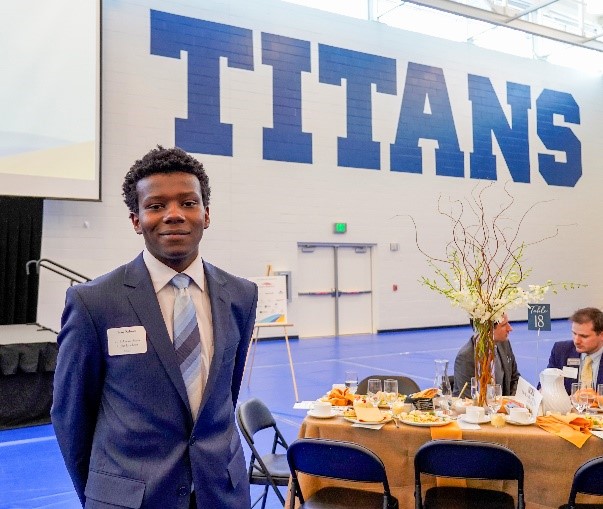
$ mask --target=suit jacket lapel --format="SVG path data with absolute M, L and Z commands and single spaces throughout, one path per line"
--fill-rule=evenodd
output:
M 190 413 L 190 405 L 185 386 L 175 352 L 166 327 L 151 279 L 141 254 L 133 261 L 126 266 L 124 281 L 124 285 L 130 288 L 128 298 L 141 323 L 145 328 L 148 338 L 171 380 Z
M 225 288 L 226 282 L 215 270 L 211 264 L 204 262 L 204 269 L 211 307 L 214 342 L 214 354 L 211 362 L 206 385 L 204 391 L 199 411 L 199 415 L 201 415 L 203 408 L 212 392 L 214 387 L 220 370 L 227 337 L 230 329 L 230 297 Z

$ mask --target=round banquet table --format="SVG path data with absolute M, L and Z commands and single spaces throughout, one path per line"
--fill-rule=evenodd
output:
M 518 455 L 524 466 L 524 489 L 527 509 L 556 509 L 567 500 L 574 472 L 580 464 L 594 457 L 603 455 L 603 440 L 592 435 L 580 449 L 569 442 L 534 425 L 516 426 L 508 424 L 498 429 L 485 423 L 479 430 L 462 430 L 462 438 L 497 443 L 508 447 Z M 398 429 L 391 421 L 378 430 L 355 427 L 341 416 L 328 419 L 319 419 L 307 416 L 303 422 L 298 437 L 335 439 L 358 443 L 375 452 L 384 462 L 391 490 L 400 502 L 400 509 L 414 509 L 414 454 L 420 446 L 431 439 L 431 428 L 411 426 L 402 423 Z M 326 485 L 337 485 L 338 481 L 300 476 L 303 494 L 307 495 Z M 489 481 L 489 486 L 507 491 L 515 497 L 517 488 L 515 482 Z M 431 477 L 425 477 L 424 489 L 435 482 Z M 358 486 L 354 486 L 370 489 L 370 485 Z M 588 496 L 578 500 L 588 500 Z

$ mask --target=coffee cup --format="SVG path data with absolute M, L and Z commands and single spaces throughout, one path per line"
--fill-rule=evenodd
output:
M 323 417 L 327 417 L 331 415 L 332 409 L 332 404 L 329 402 L 319 401 L 315 401 L 313 408 L 313 413 L 318 416 Z
M 469 422 L 477 423 L 483 421 L 485 417 L 485 411 L 483 407 L 475 406 L 467 406 L 465 413 L 465 419 Z
M 521 423 L 525 423 L 529 422 L 531 418 L 531 414 L 527 408 L 519 407 L 514 407 L 509 409 L 509 418 L 514 421 Z

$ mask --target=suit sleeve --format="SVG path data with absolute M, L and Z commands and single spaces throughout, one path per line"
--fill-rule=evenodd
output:
M 79 498 L 83 506 L 85 502 L 84 490 L 87 481 L 93 437 L 100 404 L 102 384 L 102 359 L 104 358 L 97 331 L 90 314 L 76 288 L 72 287 L 67 290 L 66 303 L 62 318 L 62 327 L 58 337 L 59 351 L 54 381 L 53 404 L 51 412 L 52 421 L 61 452 Z
M 552 348 L 551 351 L 547 368 L 557 368 L 562 369 L 564 360 L 561 362 L 559 361 L 557 353 L 559 349 L 557 343 L 555 343 Z
M 453 395 L 457 397 L 466 382 L 470 385 L 471 378 L 475 376 L 475 366 L 473 348 L 469 347 L 473 344 L 468 341 L 459 351 L 456 357 L 454 365 L 454 384 Z
M 231 388 L 233 405 L 236 407 L 242 379 L 244 372 L 246 357 L 255 323 L 257 302 L 258 298 L 258 289 L 254 282 L 252 294 L 250 292 L 249 307 L 246 317 L 240 321 L 239 326 L 241 337 L 241 341 L 238 350 L 233 375 Z
M 505 342 L 507 343 L 509 349 L 510 369 L 510 395 L 515 395 L 517 388 L 518 383 L 520 376 L 515 356 L 511 345 L 509 341 Z

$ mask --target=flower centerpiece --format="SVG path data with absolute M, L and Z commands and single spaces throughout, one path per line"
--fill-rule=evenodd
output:
M 489 216 L 484 202 L 484 193 L 493 183 L 479 189 L 478 184 L 469 199 L 451 201 L 450 210 L 443 210 L 441 196 L 438 202 L 438 212 L 448 218 L 452 224 L 451 238 L 446 245 L 444 258 L 438 258 L 428 255 L 420 246 L 416 237 L 418 248 L 427 258 L 436 277 L 421 277 L 420 282 L 432 290 L 446 297 L 452 305 L 460 308 L 467 312 L 474 328 L 475 348 L 475 375 L 479 384 L 478 405 L 485 405 L 487 383 L 494 383 L 495 349 L 493 334 L 495 324 L 511 309 L 542 301 L 545 294 L 551 289 L 555 293 L 560 286 L 567 289 L 582 286 L 571 283 L 554 284 L 550 279 L 540 286 L 532 284 L 521 286 L 530 275 L 531 271 L 523 266 L 525 248 L 529 245 L 519 239 L 519 231 L 527 215 L 537 204 L 532 205 L 520 218 L 513 229 L 509 230 L 509 219 L 506 215 L 515 201 L 505 187 L 506 201 L 493 215 Z M 472 219 L 467 223 L 466 208 Z M 546 239 L 541 239 L 531 243 L 539 243 Z

